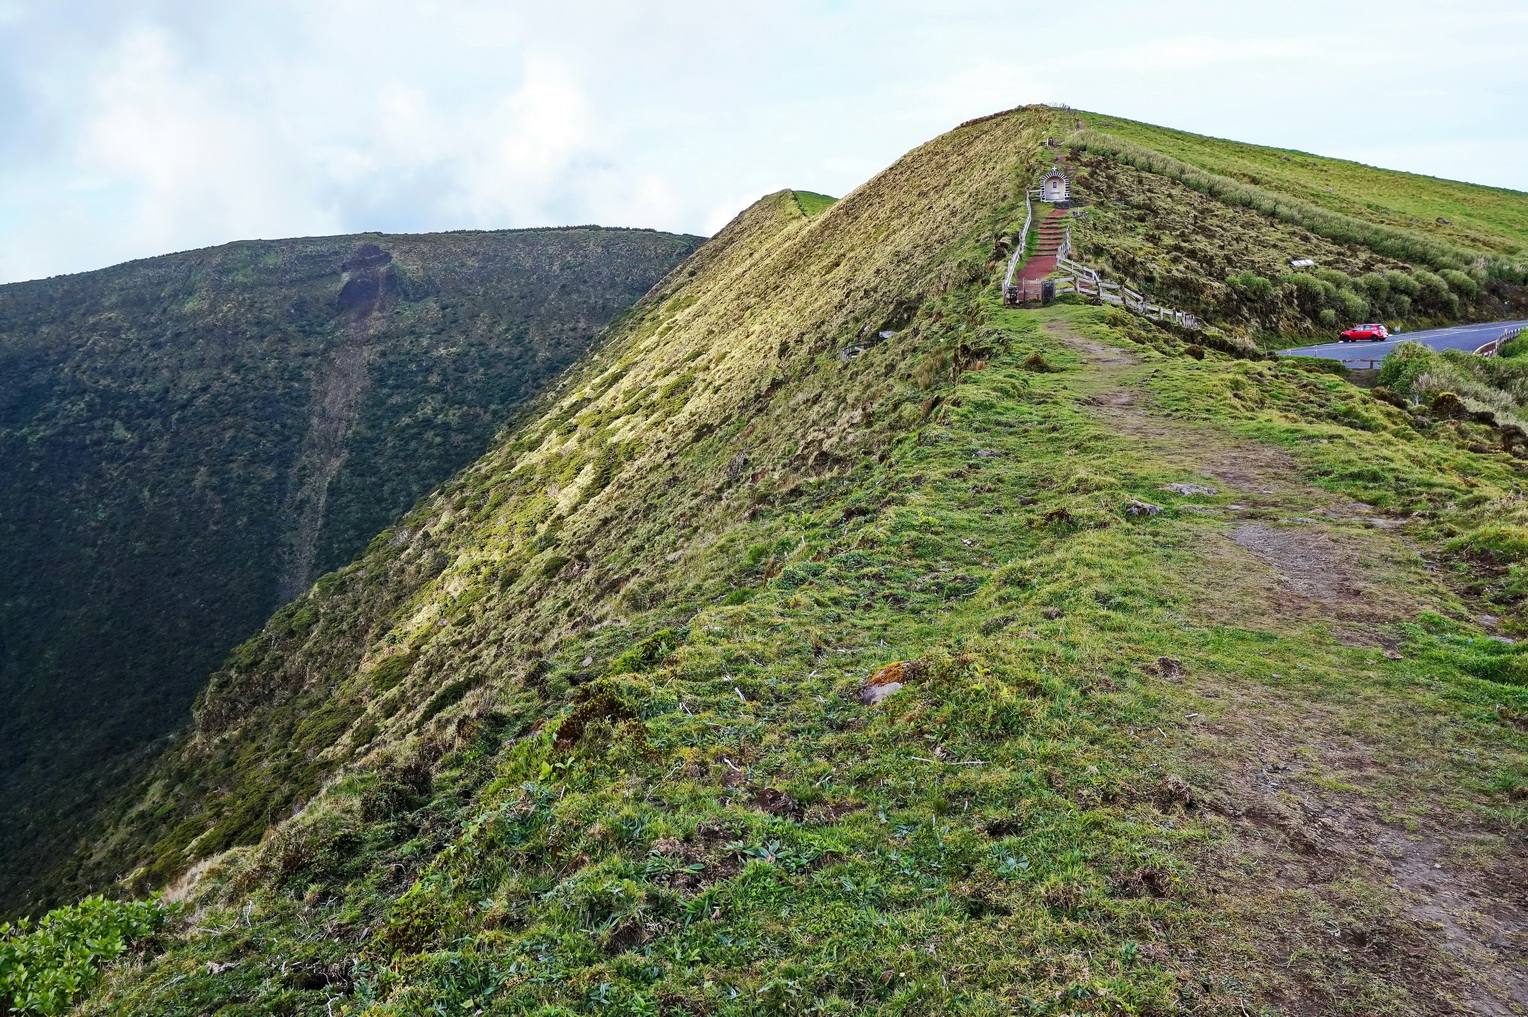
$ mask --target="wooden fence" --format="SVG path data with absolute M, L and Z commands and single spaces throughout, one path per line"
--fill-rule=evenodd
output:
M 1014 280 L 1014 275 L 1024 252 L 1028 232 L 1032 224 L 1030 197 L 1039 195 L 1036 190 L 1026 193 L 1026 220 L 1020 235 L 1020 243 L 1009 263 L 1003 286 L 1003 292 L 1008 303 L 1016 304 L 1046 300 L 1065 292 L 1072 292 L 1109 304 L 1122 307 L 1143 316 L 1191 330 L 1201 330 L 1203 325 L 1193 314 L 1152 304 L 1144 296 L 1125 285 L 1104 280 L 1096 269 L 1072 259 L 1073 249 L 1070 224 L 1066 228 L 1056 256 L 1056 263 L 1060 278 L 1049 280 Z M 1051 283 L 1050 292 L 1046 292 L 1046 282 Z
M 1056 281 L 1055 293 L 1072 292 L 1109 304 L 1119 306 L 1148 318 L 1177 325 L 1190 330 L 1201 330 L 1203 326 L 1193 314 L 1164 307 L 1150 303 L 1143 295 L 1120 283 L 1110 282 L 1102 278 L 1098 270 L 1074 260 L 1070 257 L 1073 252 L 1069 225 L 1058 252 L 1057 268 L 1066 275 Z
M 1017 239 L 1015 250 L 1008 264 L 1001 292 L 1012 302 L 1024 302 L 1021 300 L 1014 300 L 1012 296 L 1014 276 L 1019 264 L 1024 258 L 1027 247 L 1027 236 L 1032 226 L 1033 218 L 1032 199 L 1040 196 L 1040 190 L 1027 190 L 1025 195 L 1026 211 L 1026 218 Z

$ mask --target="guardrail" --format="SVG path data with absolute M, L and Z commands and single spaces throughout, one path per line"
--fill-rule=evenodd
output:
M 1490 357 L 1496 356 L 1501 347 L 1520 335 L 1526 330 L 1520 326 L 1505 331 L 1495 339 L 1475 350 L 1475 354 Z

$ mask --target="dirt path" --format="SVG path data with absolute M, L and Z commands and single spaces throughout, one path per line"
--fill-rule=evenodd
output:
M 1090 368 L 1076 387 L 1092 414 L 1158 460 L 1192 475 L 1194 483 L 1237 499 L 1230 507 L 1198 506 L 1191 510 L 1240 525 L 1207 531 L 1202 549 L 1207 567 L 1196 574 L 1198 615 L 1184 621 L 1274 630 L 1322 622 L 1330 623 L 1342 641 L 1360 645 L 1387 645 L 1395 641 L 1380 629 L 1424 610 L 1438 610 L 1424 562 L 1413 548 L 1391 532 L 1391 521 L 1362 505 L 1301 480 L 1301 463 L 1282 450 L 1237 438 L 1220 429 L 1152 413 L 1139 384 L 1149 371 L 1132 353 L 1079 337 L 1053 321 L 1046 328 L 1082 356 Z M 1383 576 L 1367 563 L 1384 562 Z M 1398 562 L 1405 581 L 1394 581 Z
M 1266 931 L 1261 960 L 1293 974 L 1270 992 L 1288 1014 L 1403 1012 L 1500 1016 L 1528 1014 L 1528 860 L 1505 847 L 1504 835 L 1438 809 L 1431 823 L 1398 824 L 1362 792 L 1381 771 L 1408 773 L 1416 764 L 1379 723 L 1354 723 L 1355 704 L 1291 697 L 1253 680 L 1190 672 L 1175 679 L 1205 706 L 1178 736 L 1186 767 L 1212 760 L 1220 775 L 1216 799 L 1204 807 L 1227 823 L 1233 840 L 1202 860 L 1228 910 Z M 1287 453 L 1213 428 L 1153 413 L 1142 383 L 1151 368 L 1129 352 L 1076 336 L 1058 321 L 1046 328 L 1080 355 L 1088 366 L 1070 385 L 1095 417 L 1146 455 L 1170 465 L 1224 497 L 1199 508 L 1199 568 L 1165 580 L 1189 585 L 1195 612 L 1182 621 L 1196 627 L 1218 624 L 1295 636 L 1324 629 L 1344 644 L 1373 647 L 1394 656 L 1393 624 L 1452 601 L 1402 534 L 1373 510 L 1302 480 L 1300 463 Z M 1371 1009 L 1341 995 L 1341 980 L 1323 985 L 1345 964 L 1405 989 L 1411 1010 Z M 1366 928 L 1350 928 L 1336 920 L 1363 893 L 1376 894 Z M 1322 955 L 1314 985 L 1292 973 Z

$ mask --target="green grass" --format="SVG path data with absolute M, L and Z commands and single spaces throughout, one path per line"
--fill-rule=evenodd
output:
M 1238 358 L 1248 348 L 1225 340 L 1199 347 L 1124 312 L 1071 305 L 1035 312 L 1001 309 L 994 291 L 1030 179 L 1049 163 L 1062 115 L 1039 108 L 971 123 L 922 147 L 845 199 L 809 217 L 790 191 L 757 202 L 660 287 L 499 445 L 373 542 L 366 555 L 280 615 L 208 685 L 195 728 L 68 877 L 81 886 L 129 868 L 128 889 L 179 879 L 198 914 L 151 959 L 111 969 L 81 1012 L 364 1014 L 1117 1014 L 1443 1011 L 1442 997 L 1491 984 L 1490 951 L 1462 962 L 1375 854 L 1373 836 L 1436 847 L 1451 908 L 1509 874 L 1528 772 L 1523 651 L 1486 635 L 1483 596 L 1508 633 L 1523 628 L 1522 600 L 1505 584 L 1471 588 L 1472 546 L 1450 544 L 1516 496 L 1515 463 L 1469 450 L 1477 434 L 1407 413 L 1331 374 Z M 1246 533 L 1318 559 L 1274 568 Z M 300 746 L 297 733 L 340 728 L 328 746 Z
M 825 195 L 807 191 L 796 190 L 792 192 L 798 205 L 803 213 L 808 216 L 813 216 L 826 209 L 839 199 Z
M 240 243 L 135 262 L 91 273 L 0 287 L 0 462 L 5 463 L 0 529 L 7 566 L 0 574 L 0 735 L 11 754 L 0 809 L 23 818 L 0 832 L 0 914 L 35 905 L 37 868 L 18 859 L 67 855 L 91 816 L 181 725 L 209 673 L 283 603 L 318 576 L 349 561 L 414 501 L 482 453 L 507 418 L 583 352 L 599 332 L 693 249 L 698 239 L 636 230 L 569 229 L 385 237 L 374 235 Z M 383 307 L 359 327 L 339 299 L 346 285 L 364 276 L 381 287 Z M 384 245 L 393 257 L 385 267 L 343 269 L 359 246 Z M 319 409 L 343 403 L 352 394 L 350 417 Z M 301 610 L 289 622 L 301 630 L 316 618 Z
M 1342 162 L 1186 134 L 1084 113 L 1084 128 L 1066 136 L 1075 192 L 1087 209 L 1074 224 L 1074 240 L 1081 256 L 1168 305 L 1185 308 L 1231 332 L 1276 343 L 1295 335 L 1331 334 L 1342 324 L 1377 318 L 1410 328 L 1461 320 L 1493 320 L 1528 306 L 1528 265 L 1523 256 L 1528 196 L 1511 191 L 1417 178 Z M 1416 218 L 1417 203 L 1457 216 L 1446 223 Z M 1293 270 L 1289 261 L 1311 258 L 1314 270 Z
M 1101 1013 L 1232 1007 L 1288 976 L 1236 968 L 1260 953 L 1257 912 L 1294 906 L 1254 877 L 1205 897 L 1195 866 L 1237 837 L 1217 816 L 1185 806 L 1227 792 L 1217 773 L 1234 744 L 1197 735 L 1188 715 L 1215 723 L 1238 715 L 1206 690 L 1265 687 L 1293 703 L 1332 709 L 1390 759 L 1417 758 L 1424 766 L 1359 774 L 1321 767 L 1312 784 L 1422 822 L 1462 810 L 1490 823 L 1517 808 L 1483 790 L 1522 763 L 1521 738 L 1490 711 L 1501 700 L 1528 710 L 1528 692 L 1473 676 L 1479 669 L 1421 627 L 1407 629 L 1414 651 L 1399 663 L 1297 620 L 1259 631 L 1198 620 L 1194 583 L 1207 564 L 1203 550 L 1225 523 L 1180 509 L 1162 484 L 1199 478 L 1120 439 L 1090 414 L 1085 399 L 1099 388 L 1073 350 L 1038 326 L 1047 319 L 1138 352 L 1166 412 L 1252 379 L 1268 401 L 1249 412 L 1223 397 L 1225 426 L 1299 449 L 1334 431 L 1324 415 L 1292 425 L 1314 386 L 1342 383 L 1284 368 L 1173 359 L 1130 343 L 1098 310 L 995 313 L 990 364 L 948 388 L 949 406 L 891 445 L 882 459 L 779 500 L 715 545 L 704 561 L 758 590 L 747 603 L 696 602 L 685 627 L 634 641 L 580 685 L 581 660 L 620 648 L 598 637 L 575 640 L 553 656 L 541 682 L 554 698 L 544 725 L 505 741 L 545 708 L 506 685 L 496 708 L 425 793 L 380 794 L 404 759 L 335 785 L 321 808 L 221 876 L 232 932 L 198 938 L 116 981 L 99 1005 L 189 1013 L 246 998 L 302 1012 L 328 991 L 284 988 L 273 958 L 302 955 L 306 970 L 340 964 L 358 948 L 349 1005 L 366 1014 L 581 1012 L 1008 1012 L 1016 987 L 1030 1013 L 1068 1013 L 1082 999 Z M 1407 1012 L 1414 999 L 1388 975 L 1351 968 L 1335 945 L 1301 959 L 1295 984 L 1323 970 L 1370 1012 Z M 1312 938 L 1322 922 L 1373 930 L 1411 927 L 1394 900 L 1316 890 L 1303 898 Z M 907 686 L 874 708 L 858 700 L 866 675 L 907 659 Z M 367 929 L 359 944 L 297 944 L 299 928 Z M 1165 656 L 1205 679 L 1189 688 L 1160 680 L 1150 666 Z M 1331 465 L 1378 452 L 1362 441 L 1335 460 L 1321 450 L 1306 463 L 1319 485 Z M 1123 510 L 1132 498 L 1167 503 L 1159 517 L 1135 520 Z M 1036 352 L 1062 370 L 1038 376 L 1022 366 Z M 237 975 L 210 975 L 206 965 L 238 956 Z M 1226 954 L 1205 964 L 1187 959 L 1211 943 Z M 1185 962 L 1200 972 L 1189 988 L 1173 972 Z M 1427 717 L 1452 718 L 1441 745 Z M 856 515 L 867 491 L 879 506 Z M 1436 607 L 1459 612 L 1440 589 Z
M 1332 212 L 1430 238 L 1442 244 L 1519 256 L 1528 252 L 1528 193 L 1405 173 L 1307 153 L 1202 136 L 1098 114 L 1080 114 L 1089 128 L 1217 175 L 1327 209 Z

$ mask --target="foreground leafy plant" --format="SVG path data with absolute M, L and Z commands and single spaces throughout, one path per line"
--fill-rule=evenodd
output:
M 163 929 L 171 910 L 161 905 L 157 897 L 142 901 L 116 901 L 97 895 L 48 913 L 34 925 L 27 920 L 0 925 L 0 1002 L 9 1012 L 43 1015 L 60 1014 L 96 982 L 101 966 L 125 953 L 132 945 Z

